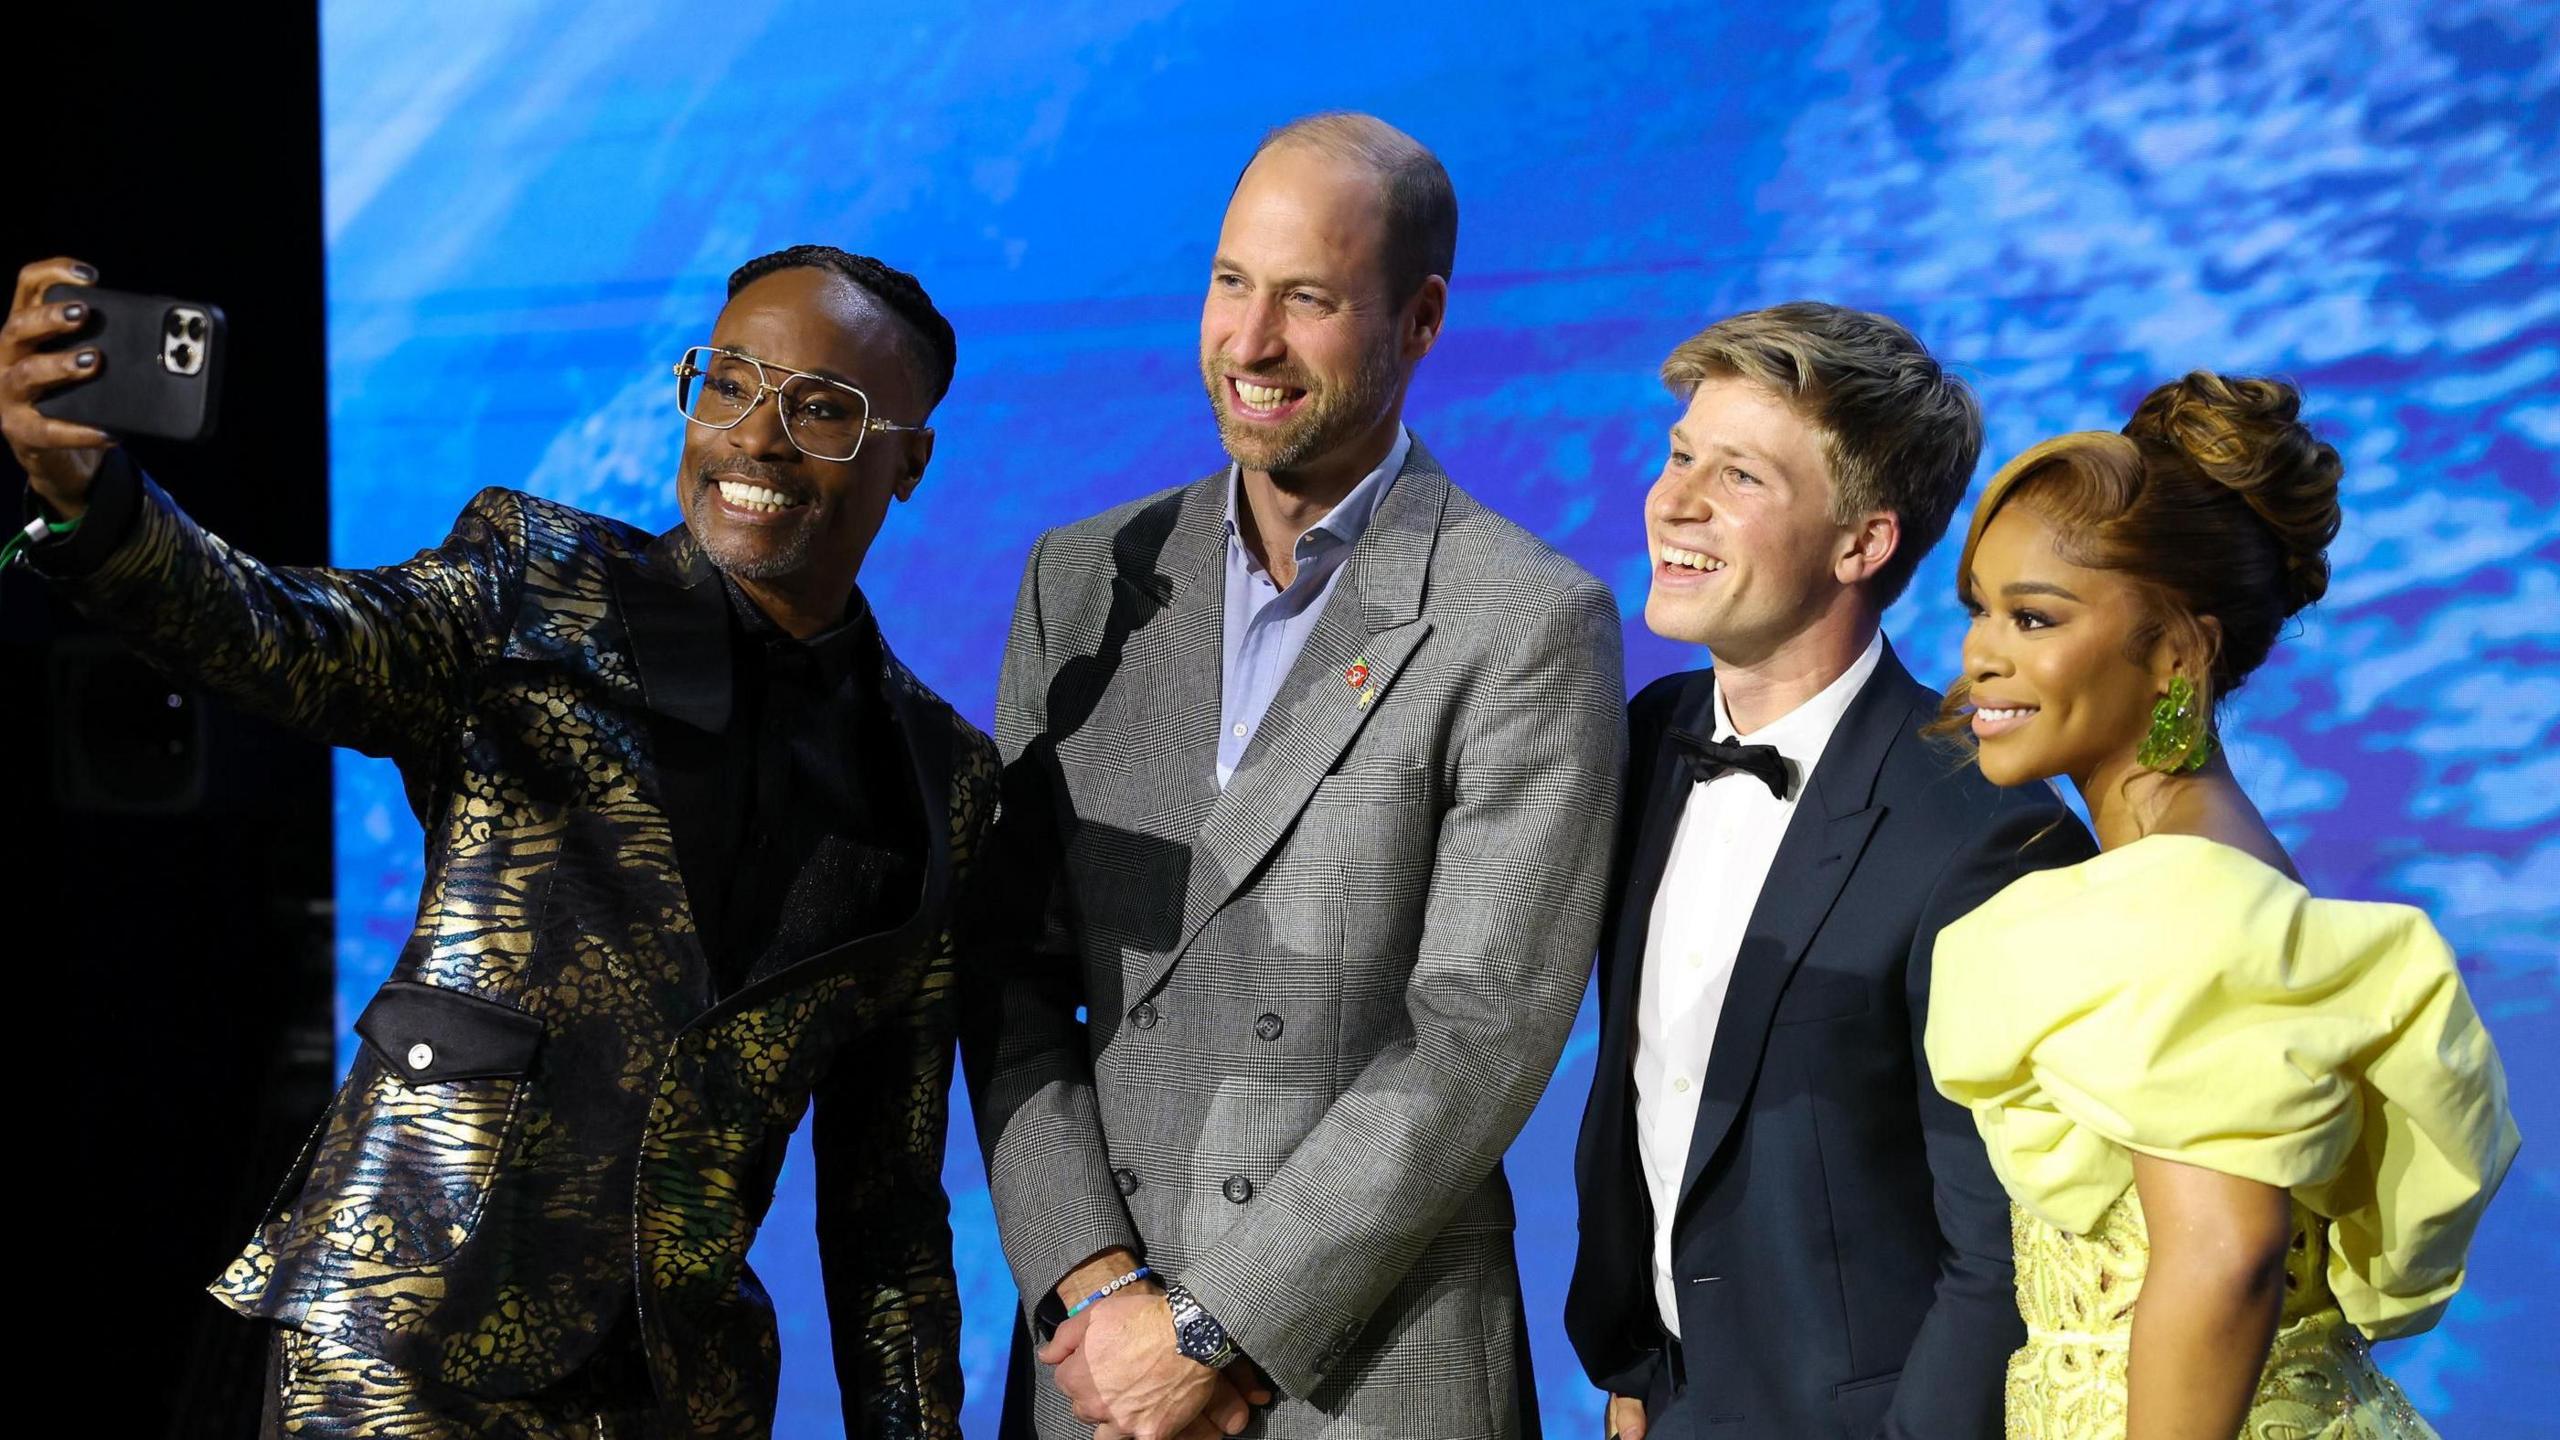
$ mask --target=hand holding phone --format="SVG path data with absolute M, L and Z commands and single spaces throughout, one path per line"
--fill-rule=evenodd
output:
M 33 264 L 21 272 L 6 330 L 0 333 L 0 425 L 42 495 L 65 515 L 78 513 L 104 447 L 123 437 L 148 436 L 191 441 L 206 438 L 214 428 L 226 344 L 225 321 L 219 308 L 207 303 L 97 288 L 94 268 L 64 259 Z
M 206 439 L 213 429 L 226 341 L 223 313 L 214 305 L 72 284 L 52 284 L 40 297 L 45 305 L 80 309 L 79 329 L 39 342 L 39 349 L 96 353 L 95 374 L 42 396 L 36 408 L 50 418 L 93 426 L 118 437 L 148 436 L 187 441 Z
M 57 513 L 72 519 L 85 511 L 89 485 L 114 437 L 96 426 L 48 416 L 37 407 L 42 397 L 97 376 L 105 362 L 97 346 L 44 347 L 78 334 L 89 321 L 85 302 L 45 302 L 43 292 L 56 285 L 87 285 L 97 280 L 95 269 L 63 256 L 28 264 L 18 274 L 6 323 L 0 326 L 0 430 L 38 495 Z

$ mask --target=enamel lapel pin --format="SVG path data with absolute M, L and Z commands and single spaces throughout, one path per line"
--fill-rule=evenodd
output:
M 1356 694 L 1356 706 L 1365 710 L 1372 702 L 1376 693 L 1366 688 L 1370 674 L 1370 669 L 1364 655 L 1357 659 L 1344 671 L 1346 683 Z

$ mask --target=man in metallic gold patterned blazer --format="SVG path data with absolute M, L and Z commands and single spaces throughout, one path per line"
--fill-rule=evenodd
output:
M 46 417 L 36 402 L 105 372 L 90 305 L 47 288 L 95 283 L 89 267 L 54 259 L 22 270 L 0 347 L 0 425 L 50 519 L 77 527 L 35 547 L 35 565 L 158 664 L 318 738 L 396 760 L 427 835 L 426 887 L 392 977 L 361 1015 L 354 1067 L 245 1249 L 211 1288 L 224 1304 L 275 1325 L 265 1431 L 309 1436 L 762 1435 L 771 1429 L 779 1350 L 770 1303 L 745 1261 L 792 1131 L 814 1102 L 821 1247 L 847 1431 L 862 1436 L 957 1436 L 958 1314 L 940 1169 L 951 1051 L 952 915 L 993 808 L 993 748 L 891 656 L 854 581 L 891 499 L 911 496 L 933 451 L 926 420 L 954 370 L 952 331 L 911 276 L 829 247 L 796 247 L 741 267 L 707 344 L 686 351 L 671 382 L 687 429 L 676 486 L 685 522 L 663 536 L 499 488 L 473 498 L 442 545 L 380 570 L 268 568 L 204 533 L 96 430 Z

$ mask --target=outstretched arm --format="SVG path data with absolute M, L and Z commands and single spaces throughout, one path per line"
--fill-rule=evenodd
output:
M 70 304 L 43 305 L 40 294 L 51 284 L 93 280 L 67 259 L 31 264 L 20 275 L 9 320 L 0 331 L 0 427 L 48 511 L 82 523 L 68 538 L 34 548 L 31 558 L 81 610 L 113 628 L 162 670 L 194 679 L 233 702 L 322 741 L 385 755 L 416 755 L 444 731 L 470 672 L 502 644 L 524 566 L 524 517 L 515 497 L 494 489 L 473 500 L 443 544 L 397 566 L 364 571 L 267 567 L 203 531 L 94 431 L 48 419 L 33 407 L 41 397 L 95 375 L 105 363 L 95 350 L 43 353 L 34 347 L 79 328 Z

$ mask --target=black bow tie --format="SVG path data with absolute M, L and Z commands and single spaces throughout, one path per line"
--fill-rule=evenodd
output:
M 1747 773 L 1763 781 L 1776 799 L 1787 800 L 1791 788 L 1789 768 L 1779 749 L 1771 745 L 1744 745 L 1731 740 L 1709 740 L 1675 726 L 1667 732 L 1672 741 L 1689 752 L 1687 758 L 1692 779 L 1711 778 L 1717 771 L 1732 770 Z

